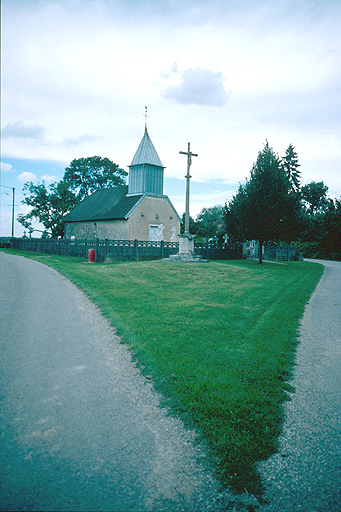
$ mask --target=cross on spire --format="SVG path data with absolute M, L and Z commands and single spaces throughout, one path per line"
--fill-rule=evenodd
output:
M 145 118 L 145 128 L 147 131 L 147 118 L 149 118 L 151 117 L 147 115 L 147 106 L 145 106 L 145 113 L 143 114 Z
M 180 154 L 184 154 L 187 155 L 187 173 L 185 177 L 186 179 L 186 200 L 185 221 L 185 233 L 189 233 L 189 208 L 190 186 L 190 179 L 191 177 L 189 172 L 192 161 L 192 156 L 198 156 L 198 154 L 195 154 L 190 151 L 190 142 L 188 142 L 188 151 L 186 152 L 180 151 Z

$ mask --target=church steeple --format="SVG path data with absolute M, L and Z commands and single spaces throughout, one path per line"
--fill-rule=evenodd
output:
M 153 195 L 163 195 L 163 182 L 164 168 L 151 140 L 147 131 L 147 127 L 146 125 L 144 135 L 138 147 L 134 157 L 129 167 L 129 178 L 128 195 L 147 193 Z

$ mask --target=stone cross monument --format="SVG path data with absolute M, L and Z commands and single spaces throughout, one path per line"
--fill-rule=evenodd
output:
M 192 161 L 192 156 L 198 156 L 198 154 L 195 154 L 190 151 L 190 142 L 188 142 L 188 151 L 186 152 L 180 151 L 180 154 L 184 154 L 187 155 L 187 173 L 185 177 L 186 179 L 186 199 L 185 220 L 185 234 L 189 233 L 189 209 L 190 187 L 190 168 Z
M 184 154 L 187 155 L 187 173 L 185 177 L 186 179 L 186 199 L 185 222 L 185 229 L 183 234 L 179 234 L 179 252 L 174 255 L 170 255 L 169 260 L 172 261 L 188 261 L 192 262 L 207 261 L 209 260 L 203 260 L 201 256 L 196 255 L 194 251 L 194 239 L 196 235 L 190 233 L 189 228 L 189 210 L 190 188 L 190 168 L 192 161 L 192 156 L 199 156 L 196 154 L 191 152 L 190 147 L 190 143 L 188 143 L 188 151 L 186 152 L 180 151 L 180 154 Z

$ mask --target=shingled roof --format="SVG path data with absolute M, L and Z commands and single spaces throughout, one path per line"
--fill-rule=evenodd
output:
M 145 130 L 144 135 L 140 143 L 133 159 L 130 165 L 130 167 L 135 165 L 148 164 L 154 165 L 159 167 L 163 167 L 160 159 L 150 138 L 146 127 Z
M 100 189 L 85 199 L 63 218 L 65 222 L 95 221 L 106 220 L 112 220 L 125 219 L 130 211 L 137 203 L 142 198 L 143 194 L 131 196 L 127 196 L 128 190 L 128 186 L 124 185 L 111 188 Z

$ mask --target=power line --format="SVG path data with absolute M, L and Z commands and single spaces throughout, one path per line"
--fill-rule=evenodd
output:
M 0 185 L 0 187 L 5 188 L 7 188 L 12 190 L 14 190 L 12 189 L 16 187 L 9 187 L 4 185 Z

